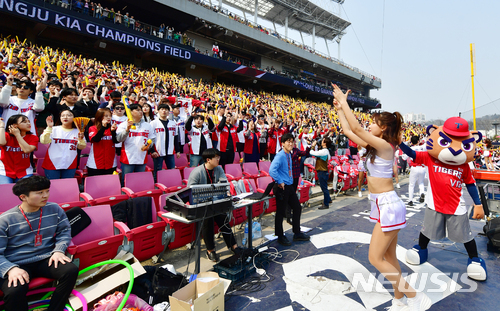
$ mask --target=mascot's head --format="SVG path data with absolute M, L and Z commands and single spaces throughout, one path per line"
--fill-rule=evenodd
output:
M 427 133 L 429 137 L 426 144 L 427 152 L 433 157 L 446 164 L 453 165 L 460 165 L 474 160 L 476 152 L 476 142 L 481 141 L 482 137 L 481 133 L 477 131 L 469 131 L 468 123 L 465 119 L 458 117 L 453 117 L 446 120 L 443 126 L 431 125 L 427 127 Z

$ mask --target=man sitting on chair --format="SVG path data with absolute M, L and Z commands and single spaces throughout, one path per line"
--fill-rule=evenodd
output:
M 55 203 L 48 203 L 50 182 L 46 177 L 36 175 L 21 180 L 16 183 L 11 191 L 23 202 L 0 215 L 0 272 L 3 279 L 0 280 L 0 287 L 4 294 L 5 310 L 28 311 L 28 302 L 26 298 L 30 281 L 37 277 L 51 278 L 58 281 L 48 311 L 63 311 L 75 284 L 78 274 L 78 269 L 65 254 L 66 249 L 71 241 L 71 228 L 65 212 Z
M 222 214 L 207 218 L 203 221 L 202 228 L 202 234 L 207 250 L 207 255 L 208 259 L 215 262 L 219 261 L 219 258 L 215 251 L 214 232 L 214 221 L 216 222 L 227 246 L 233 253 L 238 254 L 240 250 L 237 244 L 229 223 L 230 219 L 226 214 Z M 227 179 L 223 170 L 219 165 L 220 155 L 221 155 L 220 151 L 214 148 L 210 148 L 203 151 L 202 157 L 204 164 L 198 166 L 190 173 L 188 181 L 188 187 L 192 185 L 214 184 L 219 182 L 222 179 Z

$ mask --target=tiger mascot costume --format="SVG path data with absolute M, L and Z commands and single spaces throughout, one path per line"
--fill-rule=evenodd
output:
M 468 121 L 459 117 L 453 117 L 446 120 L 443 126 L 430 125 L 427 129 L 428 139 L 426 145 L 427 151 L 414 151 L 404 143 L 400 144 L 401 149 L 417 164 L 422 164 L 428 167 L 429 185 L 425 199 L 427 206 L 425 213 L 423 226 L 419 238 L 419 243 L 407 251 L 406 260 L 409 264 L 420 265 L 428 260 L 428 243 L 432 240 L 439 240 L 447 237 L 454 242 L 464 244 L 469 257 L 467 267 L 468 277 L 477 281 L 484 281 L 487 277 L 486 265 L 483 259 L 479 258 L 476 244 L 471 232 L 466 205 L 460 204 L 462 184 L 465 184 L 468 191 L 474 202 L 474 213 L 473 218 L 478 219 L 484 218 L 484 212 L 468 162 L 473 161 L 476 154 L 476 143 L 481 141 L 482 135 L 477 131 L 469 131 Z

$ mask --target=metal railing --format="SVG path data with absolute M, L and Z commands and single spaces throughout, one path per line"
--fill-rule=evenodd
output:
M 280 34 L 273 30 L 268 29 L 260 25 L 252 23 L 251 21 L 217 5 L 212 5 L 212 0 L 188 0 L 190 1 L 229 18 L 236 21 L 246 25 L 251 28 L 256 29 L 257 31 L 265 33 L 280 40 L 295 46 L 299 48 L 307 51 L 325 59 L 349 69 L 353 71 L 363 75 L 369 79 L 381 82 L 381 79 L 371 74 L 345 63 L 342 61 L 314 49 L 306 45 L 300 43 L 291 38 L 285 36 Z M 218 2 L 218 0 L 213 0 L 213 2 Z
M 41 0 L 38 2 L 42 2 L 44 7 L 48 5 L 54 5 L 92 17 L 104 21 L 115 24 L 116 27 L 122 27 L 127 29 L 154 36 L 161 40 L 177 42 L 177 43 L 189 46 L 194 47 L 194 43 L 192 39 L 183 34 L 175 33 L 173 27 L 170 34 L 168 26 L 161 27 L 142 22 L 135 19 L 131 19 L 132 15 L 128 16 L 127 13 L 123 14 L 119 11 L 116 12 L 112 9 L 107 9 L 104 7 L 97 7 L 101 4 L 96 3 L 93 7 L 85 8 L 85 1 L 65 0 Z

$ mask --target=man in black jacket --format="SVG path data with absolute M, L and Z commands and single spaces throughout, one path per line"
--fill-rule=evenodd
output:
M 89 116 L 89 109 L 85 106 L 81 104 L 77 104 L 78 96 L 77 91 L 73 88 L 64 88 L 61 92 L 59 97 L 54 96 L 49 99 L 49 102 L 44 111 L 48 111 L 53 115 L 55 120 L 60 117 L 58 116 L 62 110 L 71 109 L 74 113 L 75 117 L 85 117 Z
M 88 111 L 88 115 L 84 116 L 93 119 L 99 107 L 99 103 L 95 100 L 95 90 L 91 87 L 85 87 L 83 90 L 81 95 L 81 99 L 76 102 L 76 105 L 79 106 L 87 107 Z

